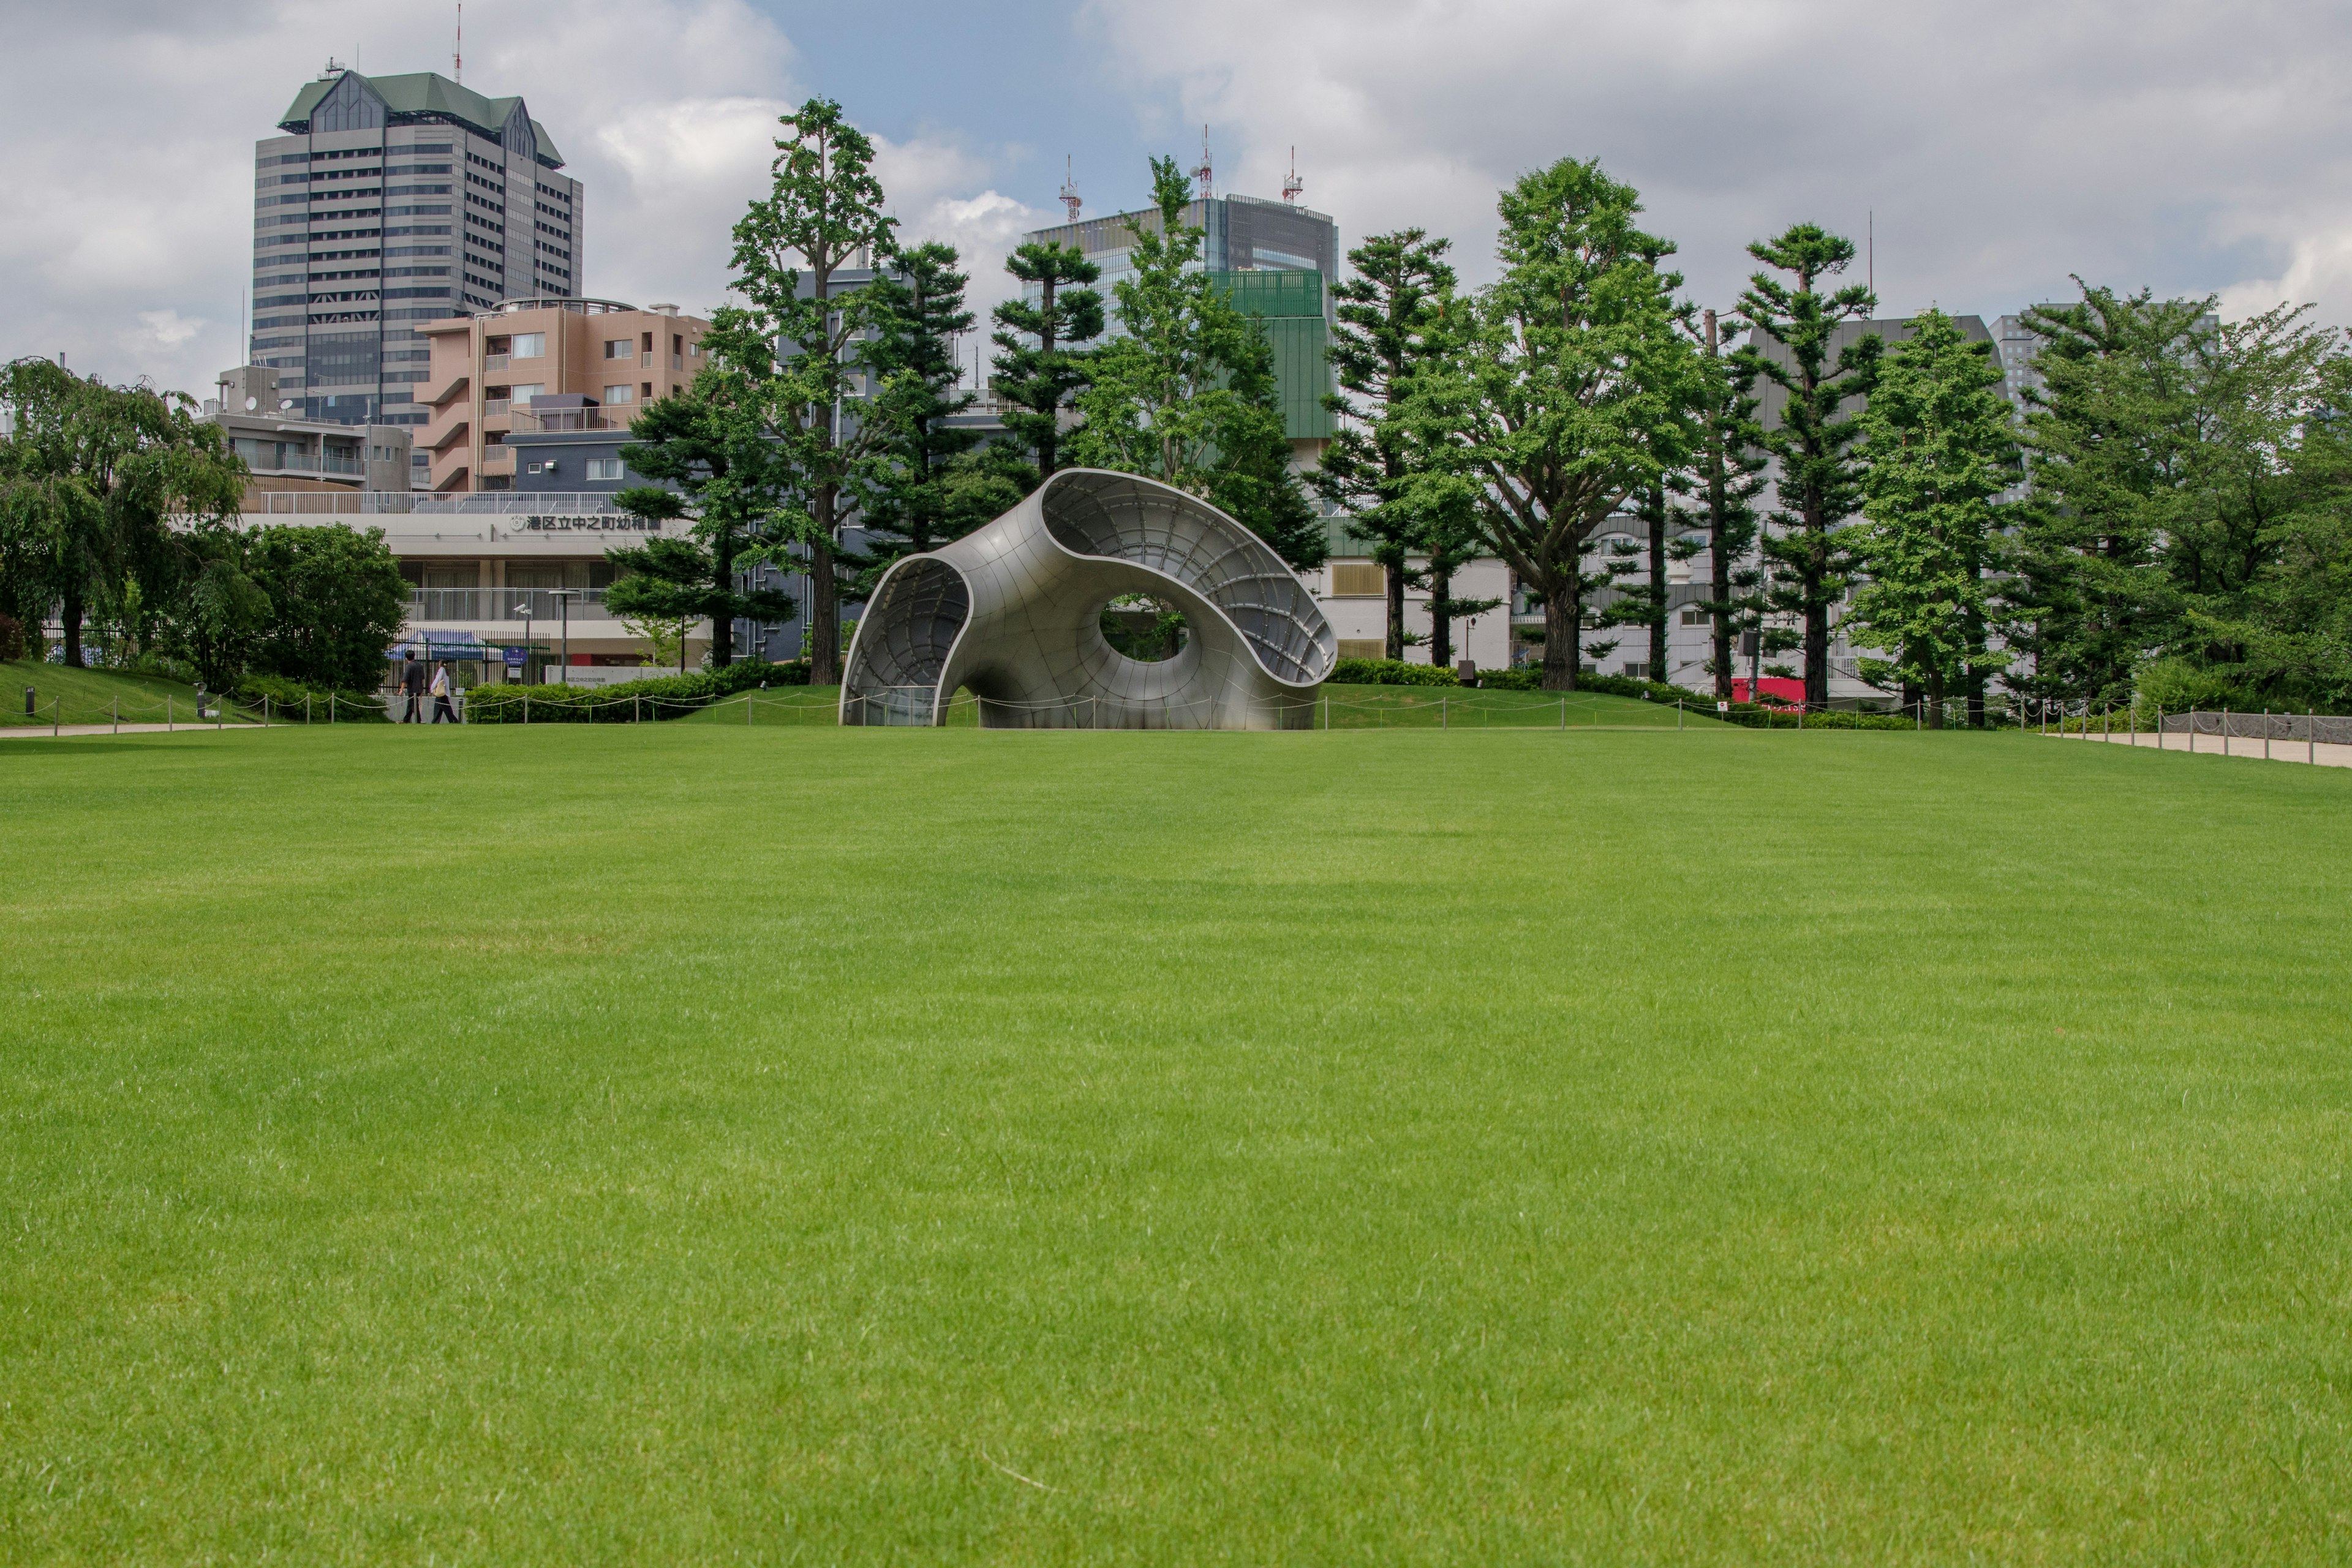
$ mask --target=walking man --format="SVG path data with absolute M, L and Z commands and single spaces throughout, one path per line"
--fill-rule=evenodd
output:
M 426 678 L 424 664 L 415 658 L 412 649 L 404 668 L 401 684 L 406 701 L 402 722 L 421 723 L 425 721 L 423 700 L 426 687 Z
M 434 701 L 431 722 L 457 721 L 451 701 L 452 689 L 450 677 L 446 661 L 441 661 L 436 667 L 430 688 Z

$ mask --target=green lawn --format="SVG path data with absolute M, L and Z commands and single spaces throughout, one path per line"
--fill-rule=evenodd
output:
M 160 723 L 194 720 L 195 688 L 160 678 L 21 659 L 0 662 L 0 725 L 49 727 L 56 721 L 68 725 L 108 722 L 118 717 L 124 723 Z M 28 687 L 34 689 L 36 715 L 27 717 L 24 694 Z M 241 710 L 232 704 L 226 712 L 229 723 L 241 722 Z
M 1310 715 L 1315 727 L 1336 729 L 1579 729 L 1607 728 L 1727 730 L 1701 707 L 1680 711 L 1671 705 L 1601 694 L 1559 694 L 1388 686 L 1323 686 Z M 788 687 L 734 696 L 675 721 L 741 725 L 835 725 L 838 721 L 838 687 Z M 976 706 L 966 692 L 950 703 L 946 728 L 977 728 Z
M 10 742 L 0 848 L 0 1559 L 12 1563 L 2331 1563 L 2351 1557 L 2352 773 L 2005 735 L 1515 730 L 1251 735 L 945 732 L 744 725 L 291 730 Z

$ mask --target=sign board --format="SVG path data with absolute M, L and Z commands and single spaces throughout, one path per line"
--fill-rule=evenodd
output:
M 511 669 L 523 668 L 526 657 L 526 650 L 519 647 L 509 646 L 504 648 L 503 653 L 505 666 Z
M 1718 712 L 1727 712 L 1730 704 L 1727 701 L 1718 700 L 1716 705 Z

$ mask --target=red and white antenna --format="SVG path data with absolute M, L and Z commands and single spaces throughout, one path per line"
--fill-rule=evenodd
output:
M 1066 154 L 1066 178 L 1061 188 L 1058 199 L 1066 205 L 1069 222 L 1074 224 L 1078 221 L 1082 205 L 1081 198 L 1076 186 L 1071 170 L 1070 159 Z
M 1197 183 L 1199 197 L 1204 201 L 1213 195 L 1213 170 L 1208 141 L 1208 126 L 1204 124 L 1202 130 L 1202 154 L 1201 163 L 1191 172 L 1191 176 Z
M 1295 203 L 1303 191 L 1303 184 L 1298 175 L 1296 165 L 1296 145 L 1291 148 L 1290 169 L 1282 187 L 1282 199 L 1286 203 Z
M 456 82 L 462 85 L 462 17 L 463 10 L 462 0 L 457 5 L 457 26 L 455 47 L 453 52 L 453 76 Z

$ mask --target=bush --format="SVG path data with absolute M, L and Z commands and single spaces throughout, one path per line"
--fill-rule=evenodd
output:
M 568 722 L 611 723 L 679 718 L 723 698 L 764 686 L 806 686 L 811 673 L 806 660 L 778 663 L 743 661 L 720 669 L 636 680 L 604 687 L 480 685 L 466 693 L 467 723 Z
M 1801 727 L 1805 730 L 1834 730 L 1910 731 L 1918 727 L 1916 720 L 1909 714 L 1843 710 L 1803 713 Z M 1800 728 L 1796 710 L 1769 704 L 1733 703 L 1727 710 L 1712 714 L 1720 721 L 1752 728 L 1791 729 Z M 1712 710 L 1713 699 L 1707 699 L 1706 709 Z
M 2143 711 L 2181 712 L 2195 710 L 2248 711 L 2265 706 L 2260 698 L 2236 681 L 2229 672 L 2202 668 L 2186 658 L 2176 657 L 2155 660 L 2140 667 L 2135 675 L 2136 700 Z
M 1327 680 L 1334 684 L 1431 686 L 1453 687 L 1460 684 L 1452 668 L 1380 658 L 1339 658 Z
M 24 624 L 13 616 L 0 613 L 0 661 L 22 660 L 27 656 Z
M 250 673 L 239 679 L 228 694 L 231 700 L 246 708 L 267 712 L 272 722 L 331 722 L 329 701 L 334 700 L 333 722 L 388 722 L 383 699 L 373 694 L 347 689 L 339 691 L 278 676 Z

